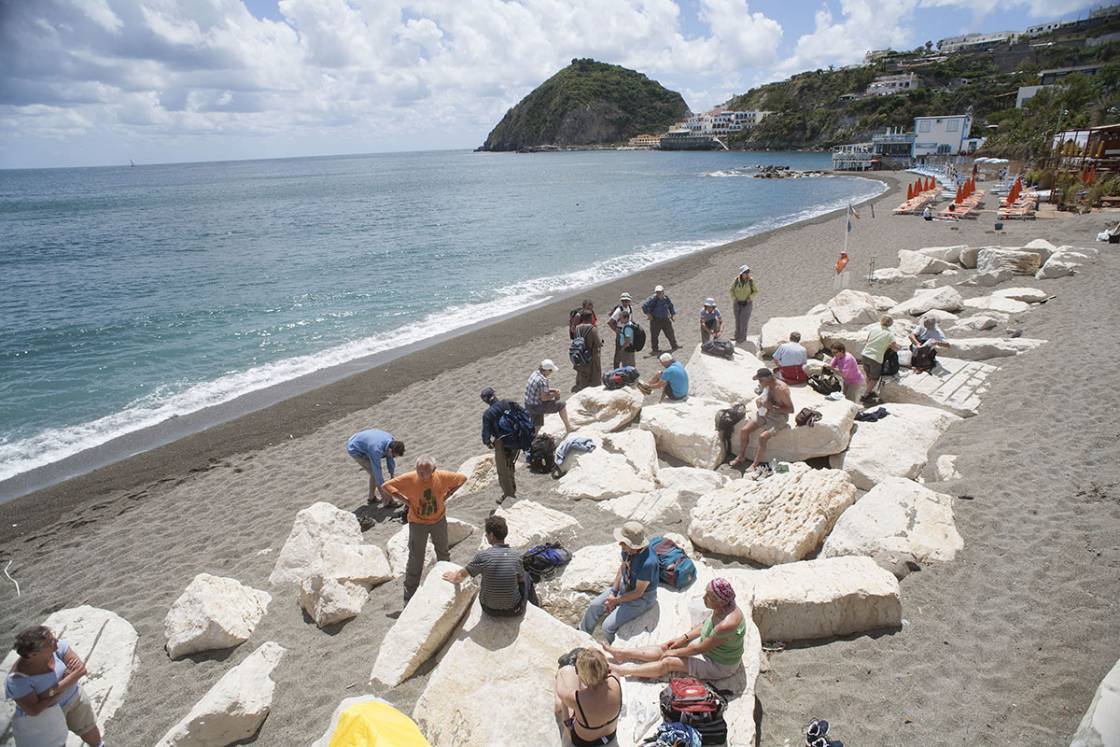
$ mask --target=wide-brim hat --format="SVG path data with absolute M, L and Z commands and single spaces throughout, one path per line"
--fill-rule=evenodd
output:
M 621 527 L 614 530 L 613 535 L 618 542 L 627 544 L 628 546 L 638 548 L 645 547 L 648 543 L 645 527 L 639 522 L 635 521 L 627 521 Z
M 622 294 L 621 292 L 619 299 L 625 301 L 631 301 L 632 299 L 631 294 L 627 292 L 623 292 Z

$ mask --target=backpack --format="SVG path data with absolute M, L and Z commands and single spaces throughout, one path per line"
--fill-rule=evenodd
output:
M 807 382 L 808 386 L 818 393 L 824 395 L 826 395 L 843 390 L 842 383 L 836 375 L 826 368 L 826 372 L 808 377 Z
M 664 720 L 671 722 L 678 721 L 692 727 L 699 732 L 702 745 L 725 744 L 727 737 L 727 726 L 723 716 L 727 703 L 726 698 L 711 686 L 695 678 L 672 678 L 660 695 L 660 707 Z
M 543 579 L 551 578 L 559 568 L 566 566 L 571 560 L 571 553 L 557 543 L 548 543 L 534 546 L 524 552 L 521 559 L 525 570 L 532 576 L 534 583 L 538 583 Z
M 911 360 L 911 367 L 916 370 L 921 371 L 927 371 L 933 369 L 936 365 L 936 351 L 933 347 L 927 346 L 920 346 L 912 349 Z
M 554 438 L 546 433 L 541 433 L 532 439 L 528 452 L 528 462 L 530 471 L 539 474 L 549 474 L 556 468 L 555 455 L 556 443 Z
M 695 728 L 679 722 L 661 723 L 656 732 L 641 743 L 650 747 L 701 747 L 702 743 L 700 735 Z
M 795 424 L 799 427 L 811 427 L 821 420 L 823 416 L 819 410 L 807 407 L 801 409 L 795 417 Z
M 578 367 L 587 365 L 591 363 L 593 356 L 592 352 L 583 336 L 575 335 L 571 341 L 569 349 L 569 357 L 570 361 L 573 365 Z
M 881 369 L 881 377 L 894 376 L 898 374 L 900 369 L 900 365 L 897 352 L 889 349 L 885 354 Z
M 734 343 L 726 340 L 713 339 L 702 344 L 701 349 L 702 353 L 730 360 L 734 358 Z
M 621 388 L 623 386 L 637 381 L 640 377 L 638 370 L 632 366 L 622 366 L 622 367 L 609 371 L 603 375 L 603 384 L 606 390 L 613 390 Z
M 681 590 L 692 584 L 696 578 L 696 568 L 693 562 L 679 546 L 672 539 L 656 536 L 649 539 L 649 545 L 657 557 L 659 568 L 659 576 L 661 583 L 665 584 L 674 589 Z
M 633 335 L 633 343 L 624 350 L 627 352 L 639 352 L 644 348 L 646 341 L 646 332 L 641 326 L 631 321 L 628 326 L 632 327 Z
M 534 440 L 535 428 L 531 415 L 520 405 L 513 401 L 507 401 L 507 406 L 499 417 L 497 423 L 497 428 L 503 444 L 509 450 L 515 449 L 525 451 L 529 450 Z
M 725 451 L 730 454 L 732 450 L 731 442 L 735 426 L 744 419 L 746 412 L 746 405 L 743 403 L 738 403 L 731 407 L 719 410 L 716 415 L 715 422 L 716 431 L 720 434 Z

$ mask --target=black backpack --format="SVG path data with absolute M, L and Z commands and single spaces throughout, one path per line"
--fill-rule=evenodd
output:
M 831 369 L 826 368 L 825 372 L 808 377 L 807 383 L 809 387 L 820 394 L 825 395 L 841 391 L 843 387 L 841 382 Z
M 936 365 L 936 351 L 933 347 L 927 346 L 920 346 L 912 349 L 911 362 L 911 367 L 916 370 L 921 371 L 925 371 L 933 369 Z
M 569 358 L 571 363 L 575 366 L 584 366 L 590 364 L 593 358 L 593 354 L 584 337 L 580 335 L 574 335 L 571 341 L 569 349 Z
M 646 341 L 646 333 L 644 329 L 632 320 L 629 324 L 633 332 L 633 341 L 631 345 L 626 348 L 626 352 L 639 352 L 644 348 Z
M 502 413 L 499 417 L 497 423 L 497 429 L 503 445 L 508 450 L 516 450 L 527 451 L 531 446 L 534 439 L 535 429 L 531 416 L 521 405 L 511 400 L 507 400 Z
M 548 579 L 555 575 L 557 570 L 567 565 L 571 559 L 571 553 L 557 543 L 547 543 L 534 546 L 524 552 L 521 559 L 524 567 L 533 579 L 534 583 L 538 583 L 543 579 Z
M 662 691 L 660 697 L 660 710 L 665 721 L 682 723 L 695 728 L 700 735 L 702 745 L 721 745 L 726 743 L 728 731 L 726 722 L 723 716 L 727 703 L 725 695 L 707 683 L 691 678 L 672 678 Z
M 552 436 L 546 433 L 541 433 L 534 438 L 528 452 L 528 458 L 529 470 L 534 473 L 543 474 L 551 474 L 556 467 L 555 460 L 556 441 Z
M 716 430 L 720 435 L 727 453 L 731 453 L 731 442 L 735 426 L 744 419 L 746 412 L 746 405 L 742 403 L 738 403 L 731 407 L 719 410 L 716 415 L 715 424 Z
M 894 376 L 898 374 L 900 370 L 900 365 L 898 356 L 896 351 L 892 350 L 888 350 L 884 357 L 881 368 L 881 377 Z
M 603 375 L 603 384 L 606 390 L 614 390 L 635 382 L 640 378 L 638 370 L 632 366 L 623 366 L 607 372 Z
M 702 344 L 701 349 L 701 353 L 730 360 L 734 359 L 734 354 L 735 350 L 733 342 L 726 340 L 714 339 Z

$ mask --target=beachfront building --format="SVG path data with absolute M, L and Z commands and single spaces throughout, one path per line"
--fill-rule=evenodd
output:
M 835 147 L 832 153 L 833 169 L 845 171 L 860 171 L 877 170 L 881 162 L 879 156 L 875 153 L 874 144 L 870 142 L 847 144 Z
M 743 131 L 751 129 L 772 112 L 766 111 L 739 111 L 717 108 L 707 112 L 693 115 L 681 125 L 695 135 L 717 135 Z
M 874 79 L 868 86 L 865 92 L 865 96 L 876 96 L 891 95 L 917 89 L 920 85 L 920 80 L 914 72 L 881 76 Z
M 646 134 L 641 134 L 629 139 L 628 146 L 635 148 L 658 148 L 660 144 L 660 135 Z
M 892 54 L 893 50 L 886 48 L 888 49 L 876 50 L 871 50 L 866 52 L 864 58 L 865 64 L 872 64 L 884 59 Z
M 914 159 L 935 155 L 957 155 L 968 150 L 965 142 L 969 137 L 973 116 L 967 113 L 960 115 L 915 117 L 913 130 L 915 138 L 911 155 Z
M 937 49 L 943 53 L 950 53 L 965 50 L 978 50 L 1001 45 L 1007 45 L 1018 39 L 1018 34 L 1014 32 L 997 32 L 987 34 L 973 33 L 945 38 L 937 42 Z
M 902 167 L 908 167 L 910 164 L 915 136 L 914 132 L 903 132 L 901 127 L 897 128 L 888 128 L 886 132 L 874 135 L 872 141 L 876 153 L 885 162 Z

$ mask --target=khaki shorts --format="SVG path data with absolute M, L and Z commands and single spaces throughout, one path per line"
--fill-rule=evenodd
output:
M 861 356 L 861 364 L 865 369 L 869 378 L 879 379 L 882 371 L 882 362 L 878 362 L 866 356 Z
M 756 415 L 755 420 L 758 422 L 759 432 L 770 432 L 775 434 L 779 432 L 790 428 L 788 415 L 781 414 L 772 416 L 769 414 L 761 418 Z
M 89 696 L 79 687 L 78 695 L 62 708 L 68 728 L 71 732 L 80 736 L 85 734 L 97 727 L 97 720 Z
M 741 662 L 731 665 L 721 664 L 710 660 L 702 655 L 688 657 L 688 674 L 692 677 L 703 681 L 722 680 L 732 676 L 742 667 Z

